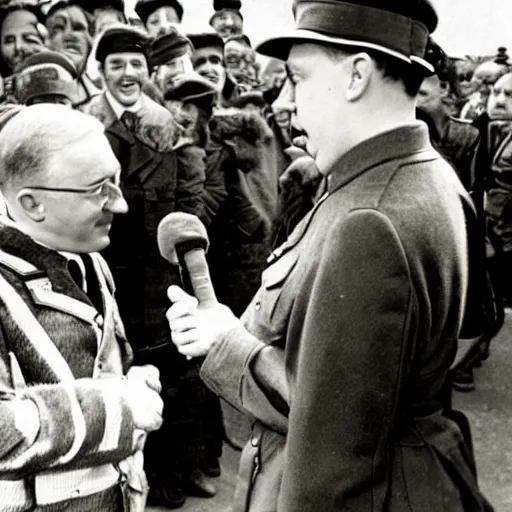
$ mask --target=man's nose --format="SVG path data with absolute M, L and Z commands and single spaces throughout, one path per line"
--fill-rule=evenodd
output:
M 198 70 L 198 72 L 208 73 L 208 72 L 212 71 L 213 67 L 211 62 L 208 60 L 202 64 Z
M 23 41 L 21 37 L 15 37 L 14 40 L 14 52 L 17 54 L 22 50 L 24 46 Z
M 161 25 L 159 31 L 162 35 L 162 33 L 165 34 L 173 28 L 177 27 L 175 23 L 165 19 L 161 21 Z
M 127 76 L 133 77 L 135 74 L 135 70 L 131 63 L 127 63 L 124 69 L 124 75 Z
M 115 214 L 123 214 L 128 212 L 128 205 L 123 195 L 121 194 L 111 199 L 105 204 L 105 210 Z
M 495 106 L 504 107 L 506 104 L 506 98 L 504 93 L 502 92 L 499 93 L 499 94 L 495 96 Z
M 63 40 L 66 42 L 73 42 L 77 41 L 77 37 L 71 26 L 68 25 L 64 27 L 63 36 Z

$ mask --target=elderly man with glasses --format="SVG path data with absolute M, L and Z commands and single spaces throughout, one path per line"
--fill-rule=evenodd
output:
M 131 367 L 132 351 L 126 340 L 114 297 L 114 284 L 107 265 L 98 253 L 110 243 L 109 232 L 115 214 L 127 212 L 127 205 L 118 185 L 120 166 L 111 149 L 101 124 L 97 120 L 61 105 L 7 106 L 0 113 L 0 189 L 4 197 L 7 211 L 0 224 L 0 511 L 28 511 L 49 512 L 54 510 L 112 512 L 125 511 L 120 474 L 130 474 L 131 498 L 139 498 L 139 510 L 143 510 L 143 498 L 146 488 L 140 452 L 145 433 L 160 428 L 163 403 L 158 394 L 161 388 L 158 373 L 155 367 Z

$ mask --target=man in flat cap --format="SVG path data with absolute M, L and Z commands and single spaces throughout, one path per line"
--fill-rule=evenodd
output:
M 161 366 L 164 395 L 174 387 L 183 359 L 170 343 L 170 334 L 165 328 L 166 289 L 170 284 L 180 282 L 177 270 L 170 266 L 159 254 L 156 239 L 157 226 L 164 216 L 176 210 L 197 214 L 201 212 L 204 170 L 184 165 L 178 146 L 180 139 L 180 129 L 169 112 L 142 92 L 142 85 L 149 79 L 148 62 L 149 40 L 147 34 L 127 25 L 116 25 L 105 29 L 98 42 L 96 55 L 107 90 L 83 107 L 83 111 L 97 118 L 104 124 L 107 137 L 121 165 L 121 186 L 129 207 L 128 214 L 114 222 L 111 237 L 112 243 L 104 255 L 112 268 L 118 291 L 120 313 L 125 323 L 127 333 L 133 341 L 136 361 L 153 361 Z M 163 486 L 168 475 L 161 473 L 170 466 L 169 456 L 162 457 L 172 442 L 167 421 L 159 438 L 149 437 L 146 447 L 147 473 L 157 473 Z M 173 410 L 166 405 L 166 417 L 172 421 Z
M 197 73 L 205 78 L 215 86 L 219 94 L 223 93 L 226 85 L 226 70 L 224 64 L 224 43 L 221 37 L 214 32 L 204 32 L 206 33 L 188 34 L 188 38 L 192 43 L 194 50 L 192 54 L 192 61 L 194 69 Z
M 437 25 L 437 15 L 428 1 L 382 1 L 294 0 L 294 11 L 297 27 L 291 35 L 267 41 L 258 48 L 262 53 L 286 60 L 297 119 L 307 138 L 307 150 L 321 173 L 328 177 L 328 191 L 272 256 L 262 277 L 262 285 L 240 321 L 226 307 L 197 308 L 197 301 L 173 286 L 168 293 L 173 304 L 168 313 L 173 340 L 183 354 L 193 357 L 206 356 L 200 371 L 207 385 L 254 420 L 253 433 L 242 454 L 234 511 L 424 511 L 492 511 L 478 488 L 467 423 L 462 414 L 451 409 L 446 376 L 453 361 L 467 297 L 469 240 L 465 221 L 474 218 L 471 202 L 453 170 L 430 145 L 426 125 L 415 120 L 416 96 L 425 74 L 433 71 L 424 59 L 427 38 Z
M 202 107 L 210 110 L 218 96 L 215 85 L 194 71 L 191 56 L 194 52 L 193 43 L 176 29 L 172 29 L 157 37 L 150 43 L 150 66 L 153 71 L 152 79 L 163 94 L 166 107 L 185 131 L 183 137 L 193 144 L 204 146 L 204 141 L 200 141 L 197 125 L 199 119 L 198 110 Z
M 155 37 L 162 33 L 164 33 L 171 28 L 181 24 L 183 17 L 183 7 L 178 0 L 137 0 L 135 7 L 135 11 L 145 25 L 148 32 L 151 37 Z
M 173 26 L 172 29 L 153 38 L 150 44 L 149 51 L 149 64 L 153 74 L 153 80 L 165 96 L 165 94 L 168 89 L 172 87 L 177 77 L 183 74 L 189 74 L 194 71 L 191 56 L 194 50 L 192 42 Z

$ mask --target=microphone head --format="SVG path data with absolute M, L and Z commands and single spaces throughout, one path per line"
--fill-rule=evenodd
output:
M 164 217 L 158 225 L 157 234 L 157 240 L 159 251 L 163 258 L 172 264 L 179 265 L 178 251 L 185 246 L 189 251 L 195 247 L 206 249 L 209 243 L 206 228 L 197 216 L 182 212 L 173 212 Z

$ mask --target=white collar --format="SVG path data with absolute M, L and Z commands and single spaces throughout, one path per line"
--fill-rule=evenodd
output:
M 105 93 L 106 98 L 118 119 L 121 119 L 121 117 L 125 111 L 136 113 L 141 109 L 142 105 L 142 96 L 140 96 L 136 103 L 128 107 L 124 106 L 117 100 L 114 97 L 110 92 L 111 91 L 106 90 Z
M 82 284 L 81 288 L 87 293 L 87 289 L 86 270 L 83 260 L 79 254 L 69 252 L 65 251 L 57 251 L 69 261 L 75 261 L 78 265 L 81 271 L 82 277 Z

